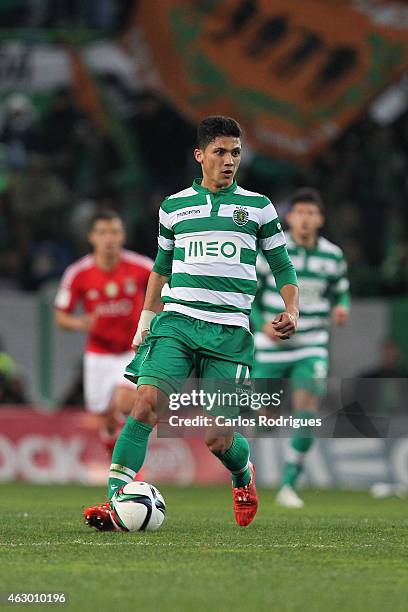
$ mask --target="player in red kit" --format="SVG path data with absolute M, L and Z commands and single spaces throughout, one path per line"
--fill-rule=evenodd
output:
M 93 252 L 69 266 L 63 275 L 55 303 L 55 314 L 56 324 L 64 329 L 86 332 L 88 336 L 84 359 L 84 391 L 86 408 L 91 412 L 105 416 L 104 439 L 106 446 L 113 448 L 119 415 L 130 413 L 136 391 L 135 386 L 123 377 L 125 368 L 134 356 L 131 346 L 143 304 L 146 287 L 153 263 L 149 258 L 124 249 L 125 231 L 122 219 L 116 212 L 100 212 L 93 218 L 88 236 Z M 78 305 L 82 306 L 83 314 L 74 314 Z

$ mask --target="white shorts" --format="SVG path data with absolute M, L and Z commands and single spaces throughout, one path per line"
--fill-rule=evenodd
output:
M 108 409 L 114 390 L 120 386 L 126 387 L 136 390 L 136 386 L 124 377 L 125 368 L 131 362 L 134 357 L 133 350 L 128 352 L 119 354 L 102 354 L 90 352 L 86 352 L 84 358 L 84 392 L 86 409 L 93 413 L 103 413 Z

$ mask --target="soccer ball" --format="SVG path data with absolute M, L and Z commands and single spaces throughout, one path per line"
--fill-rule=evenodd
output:
M 139 531 L 155 531 L 159 529 L 165 518 L 165 503 L 163 497 L 156 487 L 148 483 L 139 481 L 134 481 L 120 488 L 113 496 L 111 500 L 111 505 L 113 520 L 119 524 L 121 528 L 130 532 Z

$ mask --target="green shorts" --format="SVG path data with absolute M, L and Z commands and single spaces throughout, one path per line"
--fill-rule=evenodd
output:
M 290 386 L 292 390 L 306 390 L 320 397 L 324 397 L 327 391 L 328 357 L 307 357 L 287 362 L 276 362 L 270 363 L 260 362 L 255 360 L 252 376 L 255 379 L 286 379 L 290 380 Z
M 254 346 L 252 334 L 245 328 L 236 326 L 219 324 L 200 320 L 172 311 L 164 311 L 154 318 L 149 332 L 132 361 L 126 368 L 125 377 L 139 385 L 150 384 L 164 391 L 167 395 L 178 391 L 194 368 L 197 378 L 204 379 L 232 380 L 239 384 L 248 379 L 253 361 Z

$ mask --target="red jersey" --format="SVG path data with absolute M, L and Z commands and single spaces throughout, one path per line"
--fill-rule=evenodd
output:
M 87 255 L 68 267 L 63 275 L 55 303 L 56 308 L 69 313 L 74 311 L 77 305 L 81 302 L 84 312 L 89 313 L 97 313 L 97 319 L 89 334 L 86 349 L 89 352 L 118 354 L 129 351 L 143 305 L 147 283 L 154 262 L 149 258 L 127 250 L 122 250 L 119 262 L 113 270 L 105 271 L 96 265 L 93 255 Z

